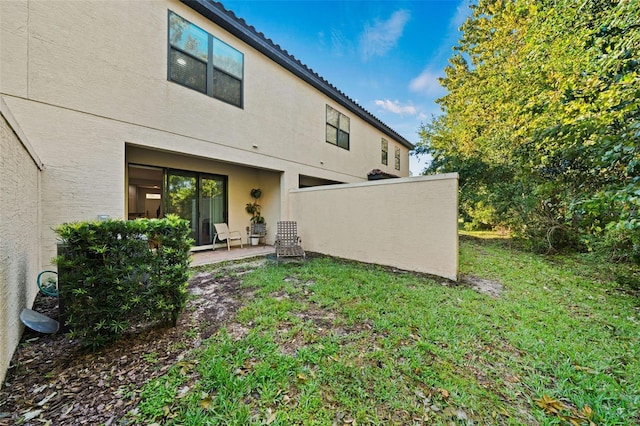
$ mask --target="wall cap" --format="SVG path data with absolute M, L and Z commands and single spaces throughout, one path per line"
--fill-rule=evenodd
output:
M 430 181 L 449 180 L 458 180 L 459 176 L 458 173 L 447 173 L 445 174 L 431 175 L 397 178 L 368 181 L 353 183 L 326 185 L 304 188 L 294 188 L 289 190 L 290 193 L 329 190 L 342 190 L 357 187 L 388 185 L 406 184 Z

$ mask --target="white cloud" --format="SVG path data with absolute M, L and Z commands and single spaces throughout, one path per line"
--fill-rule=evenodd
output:
M 458 6 L 456 10 L 456 14 L 452 18 L 449 23 L 449 31 L 457 34 L 459 29 L 466 20 L 471 14 L 470 5 L 473 3 L 469 0 L 462 0 Z
M 417 110 L 412 104 L 403 105 L 398 101 L 393 101 L 386 99 L 388 100 L 375 100 L 375 104 L 385 110 L 396 114 L 405 115 L 414 115 L 419 114 Z
M 444 76 L 443 69 L 447 66 L 447 62 L 452 54 L 452 47 L 456 45 L 461 35 L 459 29 L 472 12 L 469 6 L 473 3 L 473 0 L 460 0 L 455 13 L 449 21 L 447 33 L 435 54 L 420 75 L 411 80 L 408 88 L 412 91 L 418 93 L 433 99 L 441 97 L 445 95 L 446 91 L 439 83 L 438 78 Z
M 467 19 L 473 13 L 469 6 L 474 3 L 473 0 L 461 0 L 456 9 L 456 13 L 449 20 L 447 33 L 442 42 L 434 59 L 434 62 L 437 62 L 444 58 L 448 59 L 452 53 L 452 47 L 458 43 L 461 35 L 460 28 Z
M 362 58 L 365 62 L 369 59 L 376 56 L 383 56 L 396 45 L 403 32 L 406 25 L 410 18 L 410 13 L 406 10 L 398 10 L 392 14 L 388 20 L 384 21 L 377 21 L 373 24 L 367 24 L 363 32 L 360 37 L 360 50 Z
M 428 68 L 427 68 L 418 76 L 411 81 L 409 85 L 410 90 L 423 94 L 430 97 L 439 97 L 445 94 L 445 89 L 439 84 L 438 78 L 440 77 L 439 73 L 434 72 Z

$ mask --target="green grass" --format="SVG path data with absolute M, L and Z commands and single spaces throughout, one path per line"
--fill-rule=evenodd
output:
M 210 338 L 202 348 L 142 389 L 142 401 L 133 420 L 140 423 L 160 422 L 189 425 L 212 424 L 310 424 L 569 424 L 572 419 L 578 424 L 619 425 L 640 423 L 640 310 L 638 297 L 620 290 L 612 280 L 616 266 L 589 256 L 546 257 L 518 251 L 505 239 L 461 239 L 460 268 L 463 275 L 499 281 L 505 288 L 500 298 L 493 298 L 462 285 L 449 285 L 445 280 L 389 271 L 383 268 L 323 258 L 311 259 L 302 265 L 268 265 L 244 276 L 244 285 L 256 289 L 256 296 L 239 311 L 236 320 L 250 330 L 246 336 L 236 340 L 224 329 Z

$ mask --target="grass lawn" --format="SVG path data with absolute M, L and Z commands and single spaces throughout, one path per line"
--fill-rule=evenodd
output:
M 262 424 L 281 425 L 304 424 L 514 424 L 640 424 L 640 298 L 623 290 L 611 279 L 618 267 L 585 255 L 545 257 L 512 249 L 509 240 L 463 237 L 460 244 L 460 270 L 463 278 L 490 280 L 503 286 L 498 298 L 474 290 L 468 285 L 455 285 L 445 280 L 325 258 L 312 258 L 303 264 L 269 265 L 242 276 L 243 285 L 253 289 L 253 295 L 239 311 L 234 326 L 246 331 L 240 335 L 230 333 L 230 323 L 203 343 L 202 347 L 168 370 L 167 374 L 146 384 L 134 422 L 190 425 L 213 424 Z

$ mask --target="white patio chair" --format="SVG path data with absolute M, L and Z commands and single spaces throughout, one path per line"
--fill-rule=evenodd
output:
M 213 237 L 213 249 L 215 249 L 216 238 L 221 241 L 225 241 L 226 239 L 228 249 L 230 252 L 231 241 L 236 240 L 240 241 L 241 248 L 243 248 L 242 237 L 240 231 L 230 231 L 226 223 L 214 223 L 215 231 L 216 231 Z

